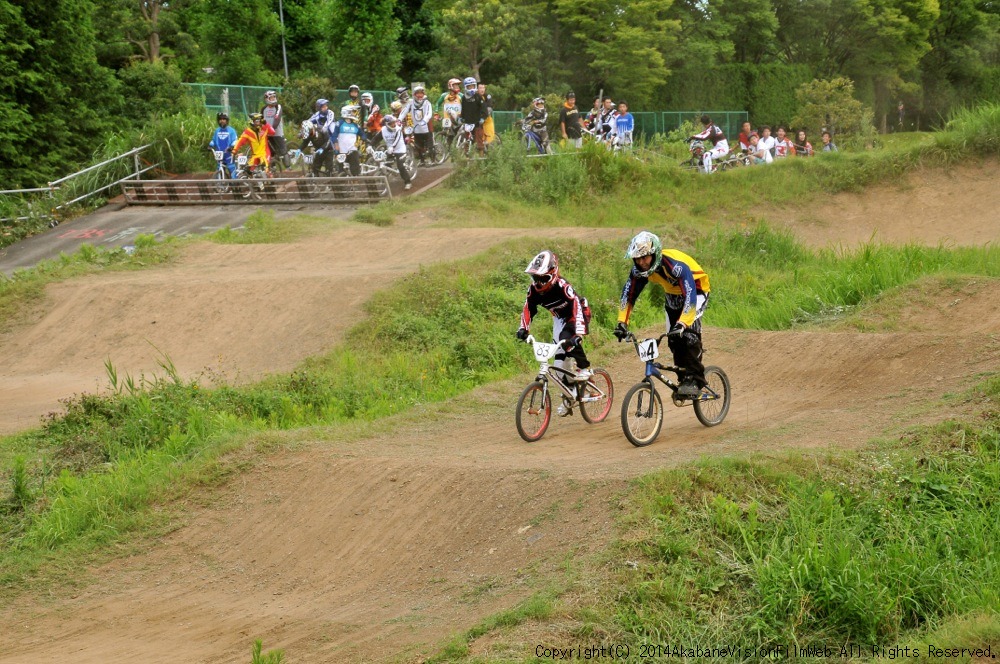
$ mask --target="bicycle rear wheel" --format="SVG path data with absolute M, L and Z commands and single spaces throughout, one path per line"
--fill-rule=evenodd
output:
M 542 382 L 536 381 L 527 386 L 523 391 L 518 401 L 516 413 L 516 425 L 519 435 L 527 442 L 534 442 L 538 440 L 544 435 L 551 420 L 552 409 L 550 396 L 545 390 Z
M 725 373 L 717 366 L 710 366 L 705 368 L 705 377 L 708 384 L 693 401 L 694 411 L 697 418 L 704 426 L 710 427 L 720 424 L 725 418 L 729 410 L 731 397 L 729 380 Z
M 606 370 L 599 368 L 593 370 L 593 375 L 582 388 L 583 392 L 580 401 L 580 412 L 586 422 L 593 424 L 600 423 L 606 419 L 612 407 L 614 390 L 612 380 L 609 374 Z
M 623 430 L 627 438 L 634 446 L 641 447 L 649 445 L 657 438 L 663 423 L 663 409 L 661 397 L 648 382 L 643 381 L 633 386 L 626 395 L 622 403 L 621 416 L 621 422 Z

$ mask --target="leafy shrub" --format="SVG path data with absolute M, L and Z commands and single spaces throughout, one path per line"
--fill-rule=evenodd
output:
M 837 136 L 851 136 L 871 139 L 874 133 L 873 113 L 854 97 L 854 84 L 849 78 L 839 77 L 828 80 L 817 79 L 801 85 L 795 93 L 799 103 L 799 111 L 792 121 L 793 127 L 805 129 L 811 136 L 819 136 L 825 129 Z

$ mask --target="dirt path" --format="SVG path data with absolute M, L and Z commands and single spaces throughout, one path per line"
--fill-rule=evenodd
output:
M 512 404 L 525 378 L 484 387 L 451 402 L 399 417 L 390 431 L 366 439 L 326 442 L 306 441 L 300 449 L 274 456 L 232 482 L 211 507 L 195 509 L 186 525 L 157 541 L 148 553 L 96 569 L 97 581 L 71 597 L 20 598 L 0 611 L 2 663 L 143 661 L 246 662 L 251 642 L 258 637 L 296 662 L 416 661 L 443 639 L 528 596 L 582 554 L 602 549 L 611 534 L 618 497 L 634 476 L 709 454 L 764 452 L 790 447 L 858 446 L 873 436 L 949 415 L 928 406 L 944 393 L 968 387 L 980 372 L 1000 370 L 1000 294 L 987 283 L 951 304 L 948 334 L 941 335 L 940 318 L 903 310 L 897 332 L 809 331 L 759 333 L 709 328 L 707 362 L 723 366 L 733 382 L 734 405 L 724 426 L 706 430 L 687 409 L 669 409 L 661 438 L 649 448 L 633 449 L 621 434 L 615 411 L 605 424 L 590 427 L 577 417 L 555 421 L 543 441 L 529 446 L 518 439 L 512 424 Z M 104 356 L 130 368 L 155 366 L 147 338 L 189 373 L 210 365 L 245 378 L 288 367 L 335 342 L 355 319 L 367 294 L 424 263 L 475 253 L 517 231 L 350 226 L 303 245 L 198 247 L 180 265 L 138 273 L 94 277 L 53 287 L 48 308 L 36 320 L 1 339 L 0 389 L 27 391 L 0 421 L 16 422 L 10 412 L 36 413 L 71 385 L 84 390 L 100 379 Z M 618 346 L 606 362 L 621 397 L 641 373 L 630 349 Z M 596 240 L 616 231 L 559 229 L 545 233 Z M 942 228 L 981 232 L 963 216 L 942 223 Z M 371 262 L 373 248 L 391 260 Z

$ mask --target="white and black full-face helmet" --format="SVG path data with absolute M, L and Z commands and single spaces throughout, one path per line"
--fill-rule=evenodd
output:
M 549 289 L 559 277 L 558 264 L 558 259 L 555 253 L 548 250 L 544 250 L 535 256 L 529 263 L 524 272 L 531 275 L 534 285 L 539 291 L 545 291 Z
M 652 256 L 653 260 L 647 270 L 641 270 L 636 264 L 636 269 L 639 275 L 643 277 L 649 277 L 660 265 L 662 261 L 662 251 L 661 242 L 658 236 L 648 231 L 642 231 L 632 239 L 626 252 L 625 257 L 633 260 L 634 265 L 637 259 L 646 256 Z

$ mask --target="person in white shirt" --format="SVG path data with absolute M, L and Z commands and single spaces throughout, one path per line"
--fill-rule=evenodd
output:
M 750 146 L 748 151 L 753 159 L 754 164 L 764 164 L 771 163 L 773 160 L 770 150 L 761 147 L 760 142 L 760 138 L 756 132 L 752 132 L 750 135 Z
M 416 86 L 413 90 L 413 96 L 406 103 L 399 117 L 402 121 L 404 126 L 412 126 L 417 154 L 421 165 L 426 165 L 428 159 L 433 159 L 433 131 L 430 125 L 433 115 L 433 107 L 422 86 Z
M 783 158 L 791 156 L 795 156 L 796 150 L 794 143 L 789 139 L 787 138 L 785 128 L 779 126 L 777 133 L 774 158 Z
M 689 140 L 694 140 L 711 141 L 712 147 L 703 154 L 702 162 L 705 173 L 712 173 L 712 160 L 724 158 L 728 154 L 729 150 L 728 142 L 722 130 L 716 125 L 712 121 L 708 115 L 702 115 L 700 120 L 704 127 L 704 129 L 701 133 L 691 136 Z
M 776 142 L 775 138 L 771 135 L 771 131 L 769 126 L 766 125 L 761 128 L 761 132 L 757 147 L 768 151 L 770 156 L 767 161 L 767 163 L 772 163 L 775 152 Z
M 390 114 L 384 117 L 381 132 L 387 150 L 393 157 L 400 175 L 403 180 L 405 190 L 411 189 L 412 183 L 411 177 L 404 163 L 404 159 L 407 149 L 402 124 L 394 115 Z

